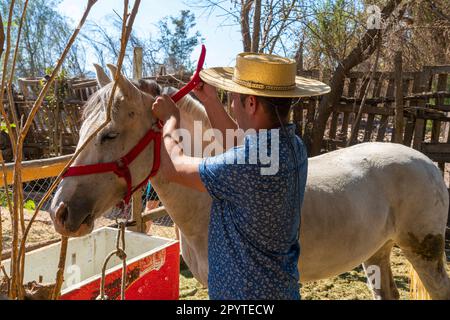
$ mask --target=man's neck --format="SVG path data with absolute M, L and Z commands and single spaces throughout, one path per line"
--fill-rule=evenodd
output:
M 263 129 L 268 130 L 282 128 L 283 126 L 285 127 L 291 124 L 289 121 L 286 121 L 282 123 L 283 124 L 278 123 L 262 124 L 253 128 L 254 129 L 258 132 Z

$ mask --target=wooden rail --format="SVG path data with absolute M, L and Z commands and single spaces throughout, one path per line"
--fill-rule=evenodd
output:
M 144 223 L 149 221 L 153 221 L 165 216 L 169 215 L 168 214 L 164 206 L 163 206 L 150 210 L 142 215 L 142 220 Z
M 29 161 L 24 161 L 22 164 L 22 181 L 25 182 L 58 176 L 65 166 L 69 161 L 73 155 L 67 155 L 63 156 L 46 159 L 33 160 Z M 7 184 L 9 185 L 13 183 L 13 177 L 14 163 L 9 163 L 5 165 L 7 174 Z M 0 179 L 0 186 L 4 187 L 3 179 Z

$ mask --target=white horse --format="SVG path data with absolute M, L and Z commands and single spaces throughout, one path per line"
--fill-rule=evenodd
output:
M 447 189 L 440 172 L 430 159 L 418 151 L 401 145 L 388 143 L 364 143 L 309 159 L 309 169 L 304 203 L 301 212 L 301 255 L 299 261 L 300 282 L 306 282 L 336 276 L 362 264 L 368 274 L 379 271 L 379 286 L 371 286 L 375 299 L 397 299 L 399 296 L 390 267 L 390 255 L 393 244 L 397 244 L 414 267 L 427 290 L 433 299 L 450 299 L 450 279 L 445 270 L 444 242 L 449 203 Z M 116 161 L 131 149 L 155 122 L 151 112 L 153 97 L 159 94 L 159 87 L 154 83 L 143 81 L 133 83 L 121 75 L 114 101 L 111 123 L 94 138 L 80 154 L 74 165 Z M 64 178 L 59 186 L 52 202 L 51 214 L 56 230 L 62 234 L 70 236 L 80 236 L 92 231 L 94 221 L 122 199 L 127 190 L 125 180 L 111 173 Z M 182 256 L 197 280 L 206 286 L 208 274 L 208 229 L 211 200 L 209 195 L 167 181 L 162 170 L 150 180 L 167 211 L 180 230 Z M 102 88 L 88 101 L 85 111 L 85 119 L 81 128 L 79 146 L 105 119 L 106 104 L 111 92 L 112 85 L 103 70 L 97 67 L 97 77 Z M 193 120 L 201 120 L 205 129 L 211 127 L 202 104 L 187 95 L 178 104 L 181 116 L 181 126 L 193 132 Z M 148 175 L 153 163 L 153 143 L 151 143 L 130 166 L 133 183 L 138 183 Z M 113 73 L 116 67 L 109 66 Z

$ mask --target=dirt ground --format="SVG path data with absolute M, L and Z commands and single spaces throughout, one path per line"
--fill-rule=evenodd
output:
M 302 299 L 309 300 L 323 300 L 344 299 L 349 300 L 372 299 L 371 294 L 367 287 L 364 273 L 361 266 L 353 270 L 332 278 L 304 284 L 301 289 L 301 293 Z M 392 255 L 392 265 L 394 277 L 402 299 L 409 299 L 409 265 L 398 248 L 394 248 Z M 196 280 L 193 277 L 189 270 L 182 268 L 180 275 L 180 299 L 197 300 L 208 299 L 208 291 Z M 51 220 L 45 211 L 39 214 L 30 234 L 28 244 L 31 244 L 60 238 L 54 231 Z M 11 241 L 11 225 L 8 212 L 2 212 L 3 236 L 3 251 L 10 249 Z M 151 225 L 150 234 L 170 238 L 175 238 L 174 227 Z M 100 218 L 96 223 L 96 228 L 110 224 L 114 221 L 104 218 Z M 30 218 L 32 213 L 31 211 L 25 211 L 26 220 Z

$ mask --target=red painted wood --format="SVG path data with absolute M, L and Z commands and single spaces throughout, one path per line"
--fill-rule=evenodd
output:
M 125 292 L 125 300 L 178 300 L 179 296 L 179 273 L 180 257 L 179 243 L 176 242 L 168 246 L 137 261 L 127 266 L 127 281 L 128 285 Z M 100 280 L 100 276 L 79 288 L 66 293 L 59 298 L 62 300 L 94 300 L 99 296 Z M 105 293 L 109 299 L 114 300 L 120 299 L 120 290 L 122 270 L 119 269 L 106 274 L 105 289 Z

